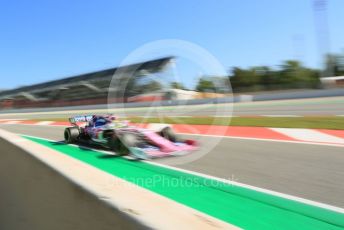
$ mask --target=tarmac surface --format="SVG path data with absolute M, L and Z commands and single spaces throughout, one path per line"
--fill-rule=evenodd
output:
M 148 117 L 171 116 L 287 116 L 285 117 L 292 116 L 344 116 L 344 97 L 325 97 L 321 98 L 300 99 L 282 100 L 263 101 L 251 102 L 247 102 L 220 104 L 187 105 L 183 104 L 175 106 L 166 106 L 158 107 L 153 105 L 152 107 L 128 108 L 112 108 L 92 109 L 76 109 L 51 111 L 47 111 L 43 109 L 32 109 L 31 113 L 25 110 L 21 110 L 11 113 L 7 113 L 5 110 L 0 113 L 0 119 L 38 119 L 43 118 L 47 119 L 58 118 L 66 118 L 74 115 L 78 115 L 98 113 L 113 113 L 119 116 L 143 116 Z
M 305 144 L 301 143 L 287 143 L 256 140 L 248 140 L 232 138 L 208 137 L 212 141 L 220 141 L 207 155 L 199 155 L 199 158 L 191 162 L 185 161 L 186 163 L 175 166 L 181 168 L 247 184 L 324 203 L 339 207 L 344 207 L 344 154 L 343 147 Z M 16 133 L 24 134 L 59 141 L 63 140 L 63 127 L 22 125 L 8 124 L 6 125 L 0 125 L 0 128 Z M 175 157 L 173 158 L 157 159 L 156 162 L 169 165 L 174 164 L 177 158 L 181 162 L 183 162 L 183 157 Z M 191 154 L 197 157 L 200 152 L 196 152 Z

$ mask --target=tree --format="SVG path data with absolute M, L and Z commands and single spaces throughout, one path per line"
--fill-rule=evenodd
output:
M 312 69 L 304 67 L 299 61 L 291 60 L 285 62 L 282 66 L 282 70 L 280 71 L 281 83 L 286 88 L 318 88 L 320 83 L 319 77 L 320 77 L 319 71 Z
M 182 83 L 178 82 L 171 82 L 170 85 L 171 88 L 176 89 L 185 89 L 185 88 Z
M 151 81 L 149 82 L 145 85 L 143 85 L 144 90 L 145 88 L 144 92 L 147 93 L 157 91 L 162 89 L 164 87 L 157 81 Z
M 297 83 L 297 78 L 301 72 L 302 67 L 300 62 L 299 62 L 295 60 L 287 60 L 282 63 L 280 72 L 279 73 L 280 76 L 279 83 L 285 86 L 285 88 L 294 88 Z
M 216 92 L 216 88 L 213 82 L 204 78 L 200 78 L 196 87 L 196 90 L 199 92 Z
M 295 60 L 288 60 L 283 62 L 278 70 L 275 70 L 267 66 L 258 66 L 245 69 L 237 67 L 233 68 L 230 75 L 228 77 L 231 83 L 234 92 L 244 92 L 266 90 L 293 89 L 291 88 L 318 88 L 320 85 L 320 81 L 319 79 L 320 75 L 318 70 L 313 69 L 304 67 L 299 61 Z
M 231 83 L 234 90 L 238 92 L 239 91 L 251 91 L 260 90 L 262 84 L 260 83 L 264 80 L 264 75 L 268 73 L 268 71 L 267 67 L 254 67 L 247 69 L 242 69 L 236 67 L 232 69 L 232 76 L 228 77 Z
M 327 54 L 325 60 L 325 68 L 324 75 L 325 77 L 336 76 L 340 76 L 344 75 L 344 55 L 332 54 Z

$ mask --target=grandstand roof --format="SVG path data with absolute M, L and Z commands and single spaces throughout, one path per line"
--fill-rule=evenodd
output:
M 165 67 L 174 57 L 172 56 L 157 59 L 133 64 L 99 71 L 73 76 L 66 78 L 41 83 L 28 86 L 25 86 L 9 90 L 0 91 L 0 99 L 8 98 L 26 93 L 38 91 L 51 90 L 62 87 L 71 85 L 75 85 L 79 82 L 86 82 L 96 80 L 111 80 L 114 74 L 117 70 L 121 70 L 125 72 L 138 71 L 144 70 L 149 73 L 152 73 L 160 71 L 165 68 Z

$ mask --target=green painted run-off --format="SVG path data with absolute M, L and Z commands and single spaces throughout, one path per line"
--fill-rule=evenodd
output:
M 136 184 L 146 189 L 164 196 L 214 217 L 242 228 L 251 229 L 344 229 L 344 214 L 271 195 L 259 192 L 245 188 L 224 183 L 194 175 L 138 161 L 133 161 L 105 154 L 101 152 L 83 148 L 31 137 L 23 136 L 26 138 L 84 162 L 115 176 Z

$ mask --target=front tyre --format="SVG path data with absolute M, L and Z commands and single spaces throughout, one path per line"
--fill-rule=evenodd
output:
M 108 147 L 118 155 L 125 155 L 123 150 L 122 144 L 120 140 L 117 136 L 118 135 L 113 134 L 110 138 L 109 136 L 108 143 Z
M 80 135 L 80 132 L 78 127 L 69 127 L 65 129 L 64 134 L 65 142 L 69 144 L 71 143 L 75 143 L 78 139 Z
M 130 148 L 133 147 L 137 147 L 139 144 L 140 143 L 136 135 L 129 133 L 125 133 L 119 138 L 121 139 L 117 139 L 118 141 L 118 151 L 120 155 L 128 155 L 130 152 Z
M 167 127 L 163 128 L 160 132 L 160 135 L 166 139 L 172 142 L 177 142 L 178 140 L 178 138 L 176 134 L 171 127 Z
M 111 137 L 109 138 L 108 143 L 109 148 L 113 151 L 118 155 L 121 156 L 128 155 L 130 152 L 129 148 L 131 147 L 135 147 L 138 145 L 138 141 L 136 136 L 133 134 L 128 133 L 124 133 L 120 138 L 116 135 L 115 134 Z

